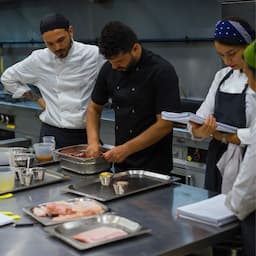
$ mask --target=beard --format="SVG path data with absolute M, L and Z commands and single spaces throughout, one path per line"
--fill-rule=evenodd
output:
M 126 72 L 128 73 L 134 70 L 137 65 L 138 61 L 133 57 L 127 67 L 123 68 L 118 68 L 117 70 L 121 72 Z
M 54 52 L 57 57 L 60 58 L 65 58 L 68 54 L 73 42 L 71 36 L 69 39 L 69 42 L 66 48 L 60 49 Z

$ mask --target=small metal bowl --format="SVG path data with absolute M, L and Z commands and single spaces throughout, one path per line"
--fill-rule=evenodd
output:
M 128 185 L 128 181 L 118 181 L 114 183 L 113 186 L 115 193 L 115 194 L 119 195 L 123 195 L 127 190 Z
M 22 180 L 21 184 L 26 186 L 30 186 L 32 184 L 33 178 L 33 173 L 31 172 L 26 172 L 21 174 Z
M 33 173 L 30 171 L 31 170 L 24 167 L 18 167 L 20 168 L 16 168 L 16 174 L 19 181 L 21 185 L 28 186 L 32 184 L 33 178 Z
M 33 174 L 34 180 L 41 181 L 45 180 L 44 179 L 46 168 L 42 167 L 32 167 L 34 168 L 30 168 L 30 169 Z
M 103 172 L 99 174 L 99 178 L 101 183 L 101 185 L 105 186 L 109 186 L 111 182 L 113 175 L 112 173 L 108 172 Z
M 29 163 L 29 168 L 30 166 L 31 167 L 34 161 L 35 157 L 35 155 L 30 153 L 19 153 L 15 155 L 14 158 L 15 165 L 18 167 L 28 167 L 27 165 L 28 163 L 28 158 L 30 162 Z

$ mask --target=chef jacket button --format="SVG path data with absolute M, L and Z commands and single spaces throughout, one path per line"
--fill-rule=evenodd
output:
M 131 130 L 130 128 L 129 133 L 132 134 L 133 132 L 132 128 Z
M 133 115 L 135 113 L 135 109 L 132 109 L 131 113 L 132 111 Z
M 139 71 L 139 67 L 136 67 L 136 71 Z
M 117 90 L 121 89 L 120 88 L 117 84 L 116 89 Z
M 118 106 L 116 106 L 116 109 L 119 110 L 121 108 Z
M 117 131 L 119 128 L 119 126 L 117 124 L 115 128 Z
M 136 89 L 134 87 L 130 90 L 134 92 Z

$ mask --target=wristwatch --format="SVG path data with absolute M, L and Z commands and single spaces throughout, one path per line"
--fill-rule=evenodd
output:
M 221 142 L 225 144 L 227 144 L 227 134 L 226 133 L 222 133 Z

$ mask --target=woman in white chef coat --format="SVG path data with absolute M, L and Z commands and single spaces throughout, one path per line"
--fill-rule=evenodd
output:
M 207 119 L 203 125 L 199 125 L 191 123 L 193 136 L 199 138 L 205 138 L 212 136 L 213 138 L 209 145 L 206 167 L 205 184 L 205 189 L 221 192 L 222 176 L 219 169 L 216 165 L 228 147 L 228 143 L 242 145 L 238 148 L 240 155 L 234 158 L 237 160 L 242 157 L 243 145 L 250 143 L 250 130 L 241 128 L 249 127 L 256 113 L 252 110 L 252 106 L 251 102 L 255 100 L 251 94 L 251 90 L 248 90 L 247 81 L 247 76 L 242 71 L 243 64 L 242 55 L 244 50 L 255 38 L 255 32 L 247 22 L 237 17 L 231 17 L 217 22 L 215 29 L 214 44 L 217 52 L 221 57 L 226 67 L 217 72 L 207 95 L 204 101 L 198 110 L 196 114 Z M 216 121 L 231 125 L 239 128 L 237 134 L 227 134 L 216 131 Z M 236 166 L 238 171 L 239 165 L 239 161 Z M 236 168 L 233 165 L 231 169 Z
M 256 254 L 255 246 L 256 240 L 255 241 L 256 209 L 256 171 L 255 167 L 256 161 L 256 120 L 255 118 L 250 127 L 252 135 L 251 138 L 251 144 L 247 146 L 245 154 L 242 162 L 240 168 L 239 173 L 235 181 L 231 191 L 228 194 L 226 200 L 226 204 L 236 215 L 242 221 L 241 226 L 242 236 L 243 242 L 244 252 L 246 256 L 255 256 Z M 244 52 L 244 58 L 245 62 L 244 71 L 248 77 L 248 83 L 254 94 L 255 100 L 256 102 L 256 39 L 253 43 L 248 46 Z M 253 110 L 256 111 L 256 103 Z

